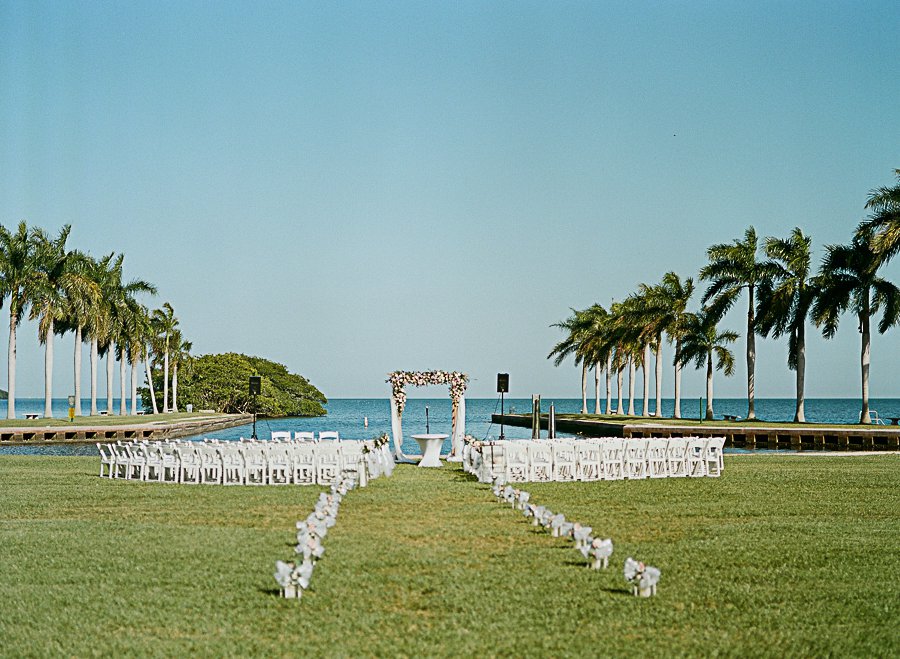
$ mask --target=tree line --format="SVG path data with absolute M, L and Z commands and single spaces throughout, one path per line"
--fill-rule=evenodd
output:
M 595 369 L 596 413 L 601 413 L 600 376 L 606 374 L 606 414 L 625 414 L 623 386 L 624 374 L 628 370 L 628 415 L 635 415 L 635 374 L 639 363 L 643 374 L 643 416 L 649 416 L 649 376 L 651 353 L 655 353 L 655 416 L 661 416 L 662 340 L 674 345 L 674 418 L 681 418 L 681 370 L 689 364 L 706 369 L 706 419 L 713 419 L 713 373 L 720 369 L 727 377 L 734 373 L 735 357 L 729 346 L 739 338 L 738 332 L 718 328 L 722 319 L 743 295 L 747 301 L 746 343 L 748 419 L 755 419 L 755 335 L 788 338 L 788 368 L 796 372 L 796 395 L 795 422 L 805 422 L 804 403 L 807 324 L 811 321 L 828 340 L 834 336 L 844 313 L 855 315 L 860 335 L 861 395 L 860 423 L 870 423 L 869 380 L 872 323 L 877 319 L 877 332 L 884 333 L 900 321 L 900 288 L 880 275 L 881 268 L 900 252 L 900 169 L 896 169 L 897 185 L 871 190 L 865 205 L 870 214 L 858 225 L 848 244 L 826 245 L 824 257 L 816 273 L 812 270 L 811 239 L 796 227 L 786 238 L 766 237 L 761 244 L 752 225 L 742 237 L 729 243 L 711 245 L 707 251 L 708 262 L 699 271 L 699 281 L 708 282 L 697 311 L 687 310 L 695 293 L 695 280 L 668 271 L 657 285 L 641 284 L 636 292 L 606 308 L 597 303 L 554 325 L 567 334 L 549 353 L 557 366 L 570 356 L 582 367 L 582 413 L 587 413 L 587 378 L 590 367 Z M 612 408 L 612 377 L 616 378 L 618 405 Z
M 107 412 L 113 414 L 113 382 L 115 361 L 120 365 L 120 414 L 126 414 L 126 371 L 130 366 L 130 398 L 132 415 L 137 411 L 137 367 L 142 362 L 152 392 L 154 369 L 162 368 L 162 412 L 178 411 L 178 368 L 189 356 L 192 344 L 183 337 L 173 307 L 167 302 L 152 311 L 138 300 L 141 295 L 156 295 L 156 287 L 141 278 L 125 281 L 123 270 L 124 255 L 113 253 L 97 258 L 67 246 L 72 226 L 64 225 L 56 236 L 22 222 L 13 231 L 0 224 L 0 306 L 7 304 L 9 315 L 8 373 L 8 419 L 16 418 L 16 332 L 23 317 L 36 321 L 39 341 L 44 347 L 45 417 L 52 417 L 54 338 L 72 331 L 75 339 L 73 362 L 75 414 L 81 416 L 82 345 L 87 342 L 90 347 L 90 415 L 97 415 L 98 368 L 101 358 L 106 358 Z M 159 413 L 156 396 L 151 394 L 153 413 Z

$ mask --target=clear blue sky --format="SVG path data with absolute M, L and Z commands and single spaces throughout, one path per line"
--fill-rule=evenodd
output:
M 0 2 L 0 221 L 9 227 L 22 219 L 50 230 L 72 223 L 71 245 L 98 255 L 124 251 L 127 276 L 152 280 L 161 292 L 151 305 L 171 302 L 196 353 L 238 351 L 272 358 L 307 376 L 330 397 L 388 396 L 385 374 L 393 369 L 459 368 L 474 377 L 470 396 L 493 396 L 495 372 L 509 371 L 513 395 L 580 396 L 579 370 L 568 364 L 556 369 L 545 357 L 560 334 L 549 325 L 594 302 L 610 303 L 670 270 L 692 277 L 704 262 L 706 246 L 738 237 L 752 223 L 761 235 L 785 235 L 797 224 L 813 237 L 818 261 L 824 244 L 848 241 L 871 188 L 894 183 L 893 169 L 900 166 L 900 79 L 897 74 L 900 3 L 888 2 L 593 2 L 344 2 L 340 3 L 52 2 Z M 832 342 L 810 333 L 808 396 L 858 396 L 858 333 L 849 316 Z M 792 396 L 794 375 L 785 368 L 785 342 L 758 343 L 757 396 Z M 900 327 L 873 342 L 872 396 L 899 396 Z M 31 323 L 20 332 L 18 392 L 25 397 L 42 395 L 42 359 Z M 58 342 L 55 395 L 71 393 L 71 336 Z M 742 338 L 735 377 L 717 377 L 717 396 L 745 394 Z M 685 395 L 700 395 L 703 373 L 686 372 Z M 741 303 L 723 324 L 740 331 L 746 310 Z M 667 368 L 663 391 L 670 396 L 672 375 Z M 900 263 L 886 271 L 900 283 Z

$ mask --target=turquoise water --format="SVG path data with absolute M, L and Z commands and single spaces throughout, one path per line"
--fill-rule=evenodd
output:
M 368 439 L 390 432 L 390 404 L 388 398 L 378 399 L 333 399 L 327 404 L 328 415 L 324 417 L 304 418 L 258 419 L 257 437 L 268 438 L 272 430 L 306 431 L 337 430 L 344 439 Z M 403 416 L 404 452 L 418 453 L 418 444 L 409 436 L 426 431 L 425 407 L 429 410 L 430 432 L 451 434 L 451 406 L 449 398 L 434 399 L 409 399 Z M 807 420 L 811 422 L 834 423 L 856 423 L 859 417 L 859 401 L 855 399 L 808 399 L 806 403 Z M 499 399 L 466 399 L 466 432 L 480 439 L 498 438 L 501 428 L 490 421 L 491 414 L 500 411 Z M 793 399 L 756 399 L 757 418 L 769 421 L 790 421 L 793 417 L 795 403 Z M 0 447 L 0 453 L 96 454 L 96 447 L 89 446 L 20 447 Z M 723 414 L 746 416 L 746 399 L 721 399 L 714 402 L 717 419 Z M 553 401 L 558 413 L 576 413 L 581 411 L 581 399 L 553 399 L 542 399 L 542 408 L 545 413 Z M 872 399 L 871 408 L 877 410 L 882 417 L 900 416 L 900 399 Z M 43 414 L 43 399 L 18 399 L 16 403 L 17 416 L 32 412 Z M 235 439 L 252 436 L 252 425 L 246 425 L 215 433 L 219 439 Z M 531 399 L 507 399 L 504 406 L 507 412 L 530 413 Z M 698 399 L 682 399 L 682 415 L 686 418 L 697 418 L 701 407 Z M 504 433 L 507 438 L 530 438 L 530 428 L 505 427 Z M 53 401 L 54 416 L 67 419 L 68 407 L 66 398 Z M 674 409 L 673 399 L 663 399 L 663 414 L 669 417 Z M 6 400 L 0 403 L 0 415 L 6 416 Z M 642 402 L 638 399 L 635 410 L 640 414 Z M 589 412 L 594 410 L 594 400 L 589 400 Z M 89 401 L 84 401 L 83 410 L 89 410 Z M 118 411 L 118 398 L 112 409 Z M 98 407 L 105 410 L 105 399 Z M 449 439 L 443 450 L 449 451 Z

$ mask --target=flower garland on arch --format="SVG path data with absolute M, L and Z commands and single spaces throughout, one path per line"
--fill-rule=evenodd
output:
M 430 371 L 397 371 L 390 373 L 386 382 L 392 385 L 392 395 L 397 404 L 398 412 L 402 415 L 407 397 L 405 391 L 405 385 L 423 386 L 448 384 L 450 388 L 450 395 L 454 409 L 455 409 L 466 390 L 469 377 L 465 374 L 457 371 L 450 372 L 437 370 Z

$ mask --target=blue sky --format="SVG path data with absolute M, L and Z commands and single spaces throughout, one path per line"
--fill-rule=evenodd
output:
M 893 169 L 900 166 L 900 86 L 896 73 L 900 6 L 895 2 L 625 3 L 503 2 L 189 3 L 7 2 L 0 5 L 0 223 L 10 226 L 23 219 L 51 230 L 72 223 L 71 245 L 96 254 L 124 252 L 127 276 L 149 279 L 161 290 L 151 306 L 171 302 L 196 353 L 236 351 L 270 357 L 307 376 L 330 397 L 388 396 L 385 374 L 393 369 L 459 368 L 474 377 L 470 396 L 493 396 L 495 372 L 509 371 L 513 395 L 580 396 L 579 371 L 569 364 L 556 369 L 545 357 L 561 334 L 549 326 L 578 308 L 627 296 L 640 282 L 655 283 L 668 270 L 695 277 L 710 243 L 731 241 L 752 224 L 760 235 L 786 235 L 796 225 L 812 236 L 818 261 L 824 244 L 848 241 L 871 188 L 894 183 Z M 857 324 L 848 316 L 831 342 L 811 333 L 807 395 L 853 397 L 859 392 Z M 757 396 L 790 396 L 794 390 L 784 342 L 759 341 Z M 900 327 L 873 341 L 872 396 L 899 396 Z M 18 390 L 22 396 L 42 395 L 42 357 L 30 323 L 20 330 Z M 59 397 L 71 392 L 71 338 L 58 341 L 55 390 Z M 716 395 L 739 397 L 746 391 L 741 339 L 735 377 L 717 377 Z M 688 371 L 684 380 L 686 396 L 703 392 L 703 373 Z M 746 309 L 740 304 L 722 325 L 741 330 Z M 900 264 L 890 264 L 885 273 L 900 283 Z M 668 368 L 663 392 L 672 392 Z

